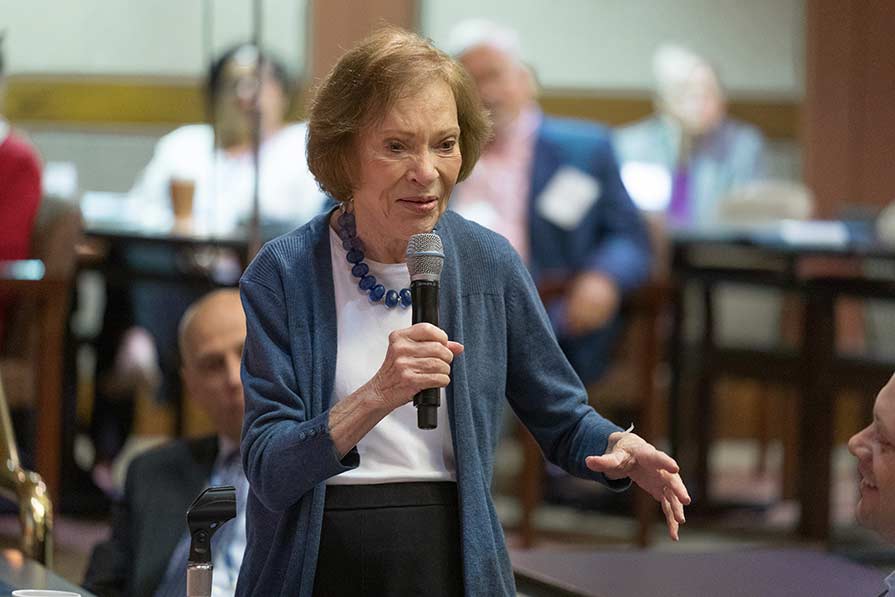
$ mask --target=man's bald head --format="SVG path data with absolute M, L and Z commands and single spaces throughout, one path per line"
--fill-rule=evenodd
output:
M 246 334 L 246 321 L 237 289 L 226 289 L 211 292 L 192 305 L 181 319 L 179 330 L 179 341 L 182 363 L 181 372 L 191 398 L 211 418 L 219 434 L 238 442 L 242 423 L 244 405 L 240 372 L 241 356 Z

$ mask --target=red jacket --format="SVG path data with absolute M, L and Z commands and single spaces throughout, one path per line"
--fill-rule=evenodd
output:
M 31 234 L 41 197 L 41 164 L 36 152 L 25 140 L 11 133 L 4 139 L 0 140 L 0 261 L 5 260 L 23 259 L 31 256 Z M 5 315 L 10 303 L 9 298 L 0 296 L 0 346 L 2 346 L 5 334 Z
M 28 258 L 31 252 L 31 233 L 41 196 L 41 164 L 36 152 L 27 142 L 11 133 L 0 144 L 0 260 Z

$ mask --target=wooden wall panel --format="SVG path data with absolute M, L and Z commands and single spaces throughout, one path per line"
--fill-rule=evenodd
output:
M 205 117 L 203 95 L 200 81 L 143 78 L 55 76 L 51 75 L 29 76 L 18 75 L 9 78 L 5 116 L 14 122 L 107 126 L 124 125 L 171 126 L 203 121 Z M 540 102 L 545 112 L 556 115 L 588 119 L 614 126 L 634 121 L 651 113 L 653 101 L 638 94 L 605 96 L 583 89 L 549 89 L 542 94 Z M 798 134 L 799 105 L 796 101 L 731 101 L 730 113 L 757 126 L 771 139 L 795 140 Z M 296 120 L 305 116 L 305 97 L 309 92 L 307 85 L 299 91 L 288 118 Z
M 892 166 L 892 151 L 895 146 L 895 55 L 895 3 L 888 0 L 806 0 L 806 91 L 803 106 L 802 134 L 805 179 L 816 192 L 820 216 L 835 216 L 846 204 L 858 204 L 877 208 L 895 199 L 895 170 Z
M 309 73 L 312 81 L 318 80 L 326 74 L 342 53 L 381 24 L 386 23 L 403 27 L 412 30 L 418 30 L 418 0 L 311 0 L 309 5 L 310 27 Z

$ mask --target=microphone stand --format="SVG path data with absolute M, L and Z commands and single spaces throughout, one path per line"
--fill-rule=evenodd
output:
M 226 522 L 236 517 L 237 510 L 236 501 L 236 489 L 232 486 L 208 487 L 199 495 L 187 511 L 187 521 L 191 539 L 187 568 L 186 597 L 211 597 L 213 582 L 213 569 L 211 549 L 211 539 L 215 532 Z
M 260 197 L 260 154 L 261 132 L 261 114 L 259 102 L 260 90 L 262 83 L 262 73 L 263 63 L 261 47 L 262 5 L 262 0 L 253 0 L 253 31 L 252 42 L 257 52 L 257 59 L 254 71 L 255 82 L 251 102 L 251 136 L 253 175 L 252 210 L 248 234 L 247 261 L 251 261 L 261 248 Z

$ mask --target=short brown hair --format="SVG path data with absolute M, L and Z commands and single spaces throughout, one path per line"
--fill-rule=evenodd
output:
M 458 139 L 462 160 L 458 180 L 463 180 L 470 174 L 491 132 L 491 123 L 473 82 L 462 66 L 427 40 L 415 34 L 396 27 L 385 27 L 376 31 L 344 54 L 318 87 L 310 108 L 307 156 L 309 168 L 324 191 L 337 200 L 346 201 L 352 197 L 355 141 L 362 129 L 382 118 L 395 102 L 436 77 L 450 86 L 456 104 L 460 134 Z

